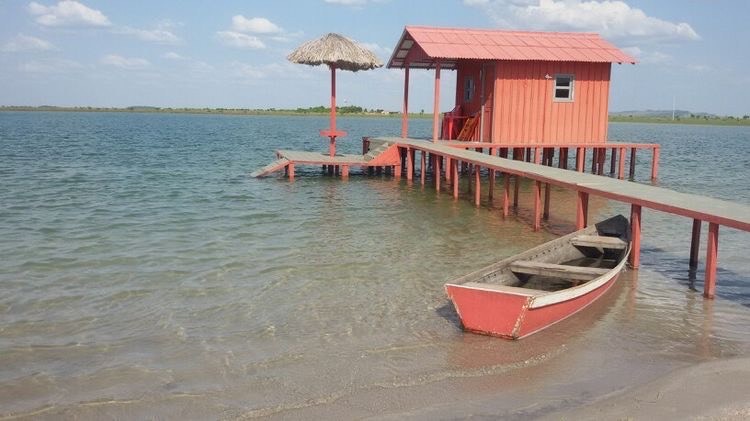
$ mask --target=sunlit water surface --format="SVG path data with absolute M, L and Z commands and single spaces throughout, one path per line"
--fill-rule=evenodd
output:
M 720 232 L 718 297 L 713 301 L 702 299 L 703 265 L 693 275 L 687 270 L 691 220 L 644 209 L 642 268 L 624 273 L 617 285 L 586 312 L 522 341 L 512 342 L 464 333 L 442 289 L 446 281 L 572 230 L 576 205 L 570 192 L 552 189 L 552 216 L 541 233 L 530 230 L 529 185 L 523 185 L 520 210 L 507 219 L 484 196 L 482 208 L 474 208 L 467 194 L 459 201 L 428 186 L 355 172 L 348 181 L 321 175 L 319 168 L 299 169 L 294 184 L 282 178 L 252 179 L 247 174 L 273 159 L 273 149 L 325 150 L 325 144 L 316 134 L 327 123 L 325 118 L 91 113 L 3 113 L 0 119 L 0 417 L 151 417 L 228 418 L 262 416 L 281 417 L 419 415 L 421 410 L 494 396 L 495 414 L 535 415 L 585 402 L 695 362 L 747 354 L 750 349 L 750 234 L 724 228 Z M 750 130 L 746 128 L 612 124 L 609 138 L 661 143 L 660 186 L 750 204 Z M 363 135 L 394 135 L 401 129 L 397 119 L 341 118 L 339 125 L 351 134 L 339 142 L 339 151 L 357 153 Z M 629 212 L 627 205 L 591 198 L 591 219 Z M 638 155 L 637 182 L 649 183 L 650 153 Z M 411 121 L 412 136 L 430 135 L 430 120 Z

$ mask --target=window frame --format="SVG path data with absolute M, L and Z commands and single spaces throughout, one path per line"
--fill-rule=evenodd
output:
M 475 84 L 473 77 L 467 77 L 464 81 L 464 96 L 463 94 L 464 103 L 468 103 L 472 102 L 474 98 Z
M 553 102 L 574 102 L 575 96 L 575 74 L 560 73 L 554 75 L 554 81 L 552 90 L 553 98 Z M 569 78 L 569 86 L 558 86 L 558 81 L 562 78 Z M 557 95 L 558 90 L 568 90 L 568 96 L 564 98 L 559 98 Z

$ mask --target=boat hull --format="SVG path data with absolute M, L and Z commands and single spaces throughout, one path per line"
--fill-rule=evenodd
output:
M 629 226 L 625 217 L 618 215 L 595 225 L 559 238 L 485 267 L 445 285 L 446 293 L 452 301 L 464 328 L 468 331 L 511 339 L 519 339 L 537 332 L 569 317 L 584 309 L 610 289 L 625 266 L 630 252 L 630 245 L 628 240 Z
M 586 294 L 564 301 L 540 307 L 532 308 L 534 300 L 533 296 L 495 291 L 487 289 L 469 288 L 458 285 L 446 285 L 446 292 L 453 303 L 465 330 L 477 333 L 511 339 L 520 339 L 542 330 L 571 316 L 584 309 L 608 291 L 618 278 L 619 270 L 598 288 Z

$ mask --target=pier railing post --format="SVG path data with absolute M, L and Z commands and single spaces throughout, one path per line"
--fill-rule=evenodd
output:
M 640 259 L 641 226 L 641 205 L 632 204 L 631 207 L 631 247 L 630 264 L 632 268 L 639 268 Z
M 711 222 L 709 226 L 707 242 L 707 250 L 705 274 L 704 289 L 704 297 L 711 299 L 713 299 L 715 294 L 715 289 L 717 269 L 718 247 L 718 243 L 719 225 L 715 223 Z
M 619 147 L 618 179 L 623 179 L 624 177 L 625 154 L 625 150 L 627 150 L 623 147 Z

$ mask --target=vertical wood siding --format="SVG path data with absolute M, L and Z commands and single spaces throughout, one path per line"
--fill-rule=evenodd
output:
M 491 132 L 493 142 L 533 144 L 547 144 L 567 142 L 574 142 L 592 144 L 605 142 L 607 138 L 608 100 L 611 63 L 549 62 L 507 61 L 497 63 L 495 71 L 493 118 Z M 554 74 L 574 74 L 574 100 L 570 102 L 555 102 L 553 98 Z M 550 75 L 552 79 L 546 79 L 544 75 Z

